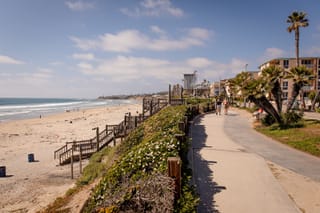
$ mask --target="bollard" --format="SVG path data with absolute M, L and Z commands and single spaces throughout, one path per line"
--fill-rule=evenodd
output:
M 177 201 L 180 197 L 181 191 L 181 161 L 180 157 L 170 157 L 167 159 L 168 167 L 168 176 L 174 179 L 175 181 L 175 198 Z
M 34 162 L 34 155 L 35 154 L 32 153 L 28 154 L 28 162 Z
M 0 166 L 0 177 L 6 177 L 6 167 L 4 166 Z

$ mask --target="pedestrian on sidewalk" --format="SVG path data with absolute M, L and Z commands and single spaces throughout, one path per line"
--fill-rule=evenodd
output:
M 221 99 L 218 99 L 216 102 L 216 115 L 219 115 L 217 114 L 221 115 L 221 109 L 222 103 Z
M 226 98 L 224 101 L 224 114 L 227 115 L 228 113 L 229 103 Z

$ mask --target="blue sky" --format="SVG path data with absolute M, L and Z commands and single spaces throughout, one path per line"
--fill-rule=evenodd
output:
M 320 2 L 312 0 L 270 0 L 266 1 L 248 0 L 135 0 L 0 0 L 0 97 L 56 97 L 79 98 L 95 98 L 101 95 L 146 93 L 167 90 L 169 84 L 182 83 L 183 74 L 197 70 L 199 80 L 207 79 L 211 82 L 234 76 L 248 65 L 248 70 L 257 70 L 259 65 L 268 60 L 279 57 L 295 57 L 294 33 L 290 34 L 285 29 L 289 26 L 286 22 L 287 17 L 294 10 L 307 12 L 310 26 L 301 30 L 300 56 L 320 56 Z

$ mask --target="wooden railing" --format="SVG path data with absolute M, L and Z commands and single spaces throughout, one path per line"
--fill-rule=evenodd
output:
M 134 129 L 138 126 L 149 117 L 153 115 L 159 111 L 163 108 L 168 105 L 168 99 L 148 98 L 144 98 L 142 106 L 142 114 L 140 114 L 132 117 L 131 113 L 126 113 L 123 121 L 116 125 L 106 125 L 104 130 L 100 131 L 98 127 L 91 129 L 96 131 L 96 136 L 91 139 L 79 141 L 66 142 L 66 144 L 54 152 L 54 158 L 59 160 L 59 165 L 69 164 L 70 162 L 90 157 L 91 155 L 112 143 L 113 142 L 116 146 L 116 139 L 125 137 Z M 177 99 L 173 99 L 170 104 L 174 105 L 183 104 L 183 100 Z

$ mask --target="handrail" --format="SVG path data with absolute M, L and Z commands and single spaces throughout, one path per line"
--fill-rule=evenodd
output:
M 68 142 L 63 146 L 54 152 L 54 159 L 59 159 L 60 166 L 66 162 L 71 159 L 72 153 L 77 152 L 73 155 L 79 154 L 80 150 L 83 154 L 90 155 L 108 145 L 116 138 L 121 137 L 125 137 L 126 135 L 149 117 L 153 115 L 168 105 L 167 99 L 159 99 L 153 98 L 147 99 L 143 98 L 143 113 L 135 116 L 130 115 L 132 114 L 125 115 L 124 120 L 118 124 L 114 125 L 106 125 L 106 128 L 100 132 L 98 130 L 96 136 L 92 138 L 87 140 L 83 140 Z M 171 102 L 174 105 L 183 104 L 185 100 L 181 99 L 172 99 Z M 97 139 L 97 135 L 99 136 Z

